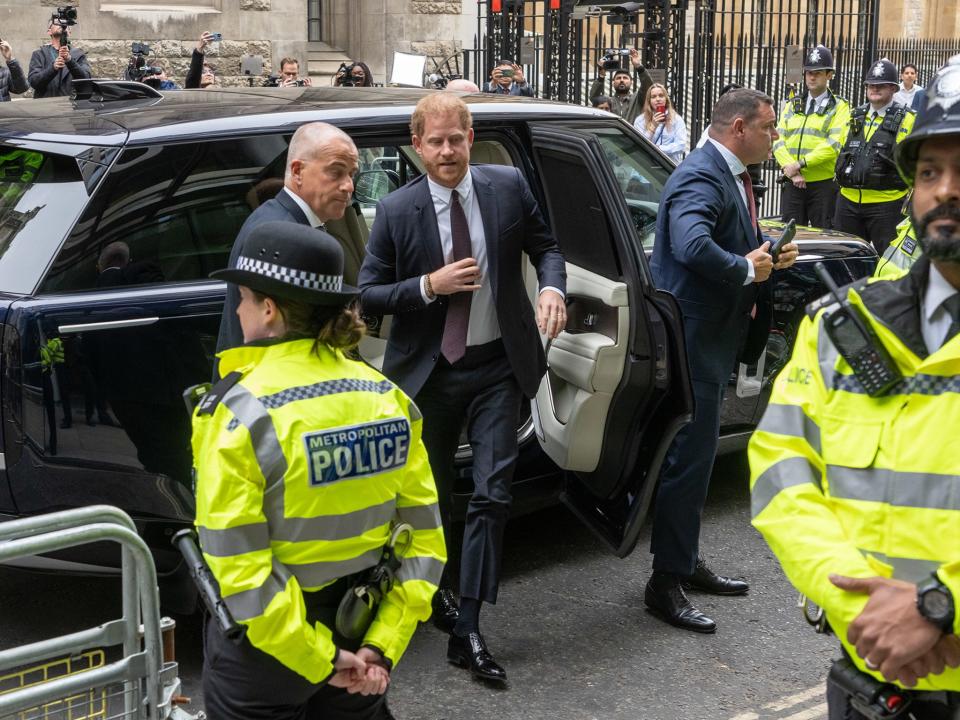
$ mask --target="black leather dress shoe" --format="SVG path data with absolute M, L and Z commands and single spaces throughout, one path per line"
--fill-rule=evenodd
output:
M 432 601 L 432 622 L 438 629 L 450 635 L 459 618 L 459 608 L 452 591 L 448 589 L 438 589 L 434 595 Z
M 682 583 L 685 587 L 716 595 L 731 596 L 747 594 L 749 587 L 747 582 L 719 575 L 707 567 L 703 558 L 698 558 L 694 573 Z
M 716 629 L 716 623 L 691 604 L 682 587 L 678 576 L 655 572 L 646 586 L 644 598 L 646 604 L 652 613 L 674 626 L 701 633 L 713 633 Z
M 465 638 L 451 633 L 448 645 L 447 657 L 449 662 L 469 669 L 474 676 L 487 680 L 499 682 L 506 682 L 506 674 L 504 670 L 492 657 L 487 649 L 482 635 L 478 632 L 471 632 Z

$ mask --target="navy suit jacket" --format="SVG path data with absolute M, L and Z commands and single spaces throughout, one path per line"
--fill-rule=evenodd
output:
M 283 221 L 305 224 L 309 224 L 305 213 L 285 191 L 281 190 L 276 196 L 259 206 L 246 220 L 240 229 L 229 256 L 228 267 L 235 268 L 243 241 L 253 228 L 266 222 Z M 227 290 L 217 344 L 217 352 L 242 345 L 244 337 L 236 311 L 240 301 L 239 287 L 233 283 L 227 283 Z
M 420 291 L 420 277 L 444 266 L 436 214 L 425 174 L 380 201 L 359 277 L 363 313 L 371 316 L 394 315 L 382 372 L 412 397 L 420 391 L 438 361 L 448 300 L 444 296 L 425 304 Z M 470 166 L 484 227 L 488 262 L 486 282 L 490 282 L 502 339 L 513 373 L 526 397 L 534 396 L 547 366 L 532 307 L 524 286 L 522 252 L 527 254 L 536 269 L 540 287 L 552 286 L 565 293 L 565 262 L 522 174 L 516 168 L 492 165 Z
M 753 226 L 737 185 L 722 155 L 710 142 L 690 154 L 670 177 L 664 189 L 658 213 L 656 242 L 650 267 L 657 286 L 676 295 L 682 310 L 687 348 L 692 379 L 725 385 L 739 358 L 747 363 L 755 360 L 765 345 L 770 317 L 769 283 L 744 285 L 748 271 L 748 262 L 744 256 L 762 243 L 759 227 Z M 753 322 L 750 314 L 755 303 L 759 309 Z

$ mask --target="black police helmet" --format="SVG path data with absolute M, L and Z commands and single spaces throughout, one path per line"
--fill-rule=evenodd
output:
M 835 70 L 833 54 L 830 50 L 823 45 L 818 45 L 812 49 L 805 55 L 803 69 L 804 71 Z
M 344 258 L 340 243 L 327 233 L 299 223 L 273 221 L 256 226 L 245 238 L 239 251 L 236 267 L 211 272 L 210 277 L 225 280 L 275 298 L 292 300 L 315 305 L 344 306 L 357 296 L 359 290 L 343 283 Z
M 899 72 L 896 65 L 886 58 L 882 58 L 870 66 L 864 78 L 864 84 L 869 85 L 874 85 L 891 84 L 899 87 Z
M 941 136 L 960 136 L 960 55 L 954 55 L 936 74 L 927 87 L 924 105 L 919 110 L 912 132 L 896 146 L 895 157 L 898 169 L 906 182 L 913 184 L 919 148 L 925 139 Z

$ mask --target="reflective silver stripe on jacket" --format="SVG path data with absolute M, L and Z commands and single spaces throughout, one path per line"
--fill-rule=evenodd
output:
M 853 468 L 835 465 L 827 465 L 827 473 L 830 495 L 835 498 L 884 503 L 895 506 L 942 510 L 960 511 L 960 476 L 944 474 L 905 472 L 876 468 Z
M 342 577 L 356 573 L 374 566 L 380 560 L 382 553 L 382 548 L 374 548 L 357 557 L 336 561 L 325 561 L 302 564 L 285 563 L 286 567 L 297 579 L 304 589 L 318 588 Z
M 240 384 L 235 384 L 224 396 L 222 402 L 234 415 L 236 419 L 247 428 L 256 459 L 266 482 L 267 491 L 281 483 L 287 469 L 287 462 L 281 446 L 271 417 L 259 399 Z
M 225 557 L 263 550 L 270 549 L 270 535 L 268 525 L 264 522 L 223 529 L 212 529 L 204 527 L 199 527 L 200 543 L 204 553 L 218 557 Z
M 788 488 L 810 482 L 820 488 L 820 472 L 804 457 L 792 457 L 775 463 L 765 470 L 757 479 L 751 491 L 751 507 L 752 517 L 757 517 L 773 499 L 777 494 Z
M 771 403 L 767 407 L 757 429 L 762 431 L 804 439 L 819 456 L 821 452 L 820 429 L 814 421 L 810 419 L 799 405 L 790 405 Z
M 290 574 L 283 565 L 274 558 L 270 574 L 261 586 L 225 597 L 224 601 L 234 618 L 238 622 L 252 619 L 263 615 L 266 609 L 274 597 L 285 590 Z
M 396 582 L 401 583 L 412 580 L 422 580 L 435 585 L 439 585 L 444 563 L 435 558 L 422 556 L 403 557 L 401 566 L 396 575 Z
M 408 523 L 413 526 L 415 530 L 435 529 L 441 526 L 441 519 L 438 502 L 430 505 L 408 506 L 400 507 L 396 508 L 397 519 L 401 522 Z
M 380 504 L 346 513 L 303 518 L 299 517 L 288 518 L 268 516 L 270 518 L 271 538 L 277 541 L 292 542 L 318 541 L 335 541 L 359 537 L 369 531 L 388 524 L 395 516 L 395 499 L 391 499 Z
M 865 555 L 869 554 L 892 567 L 894 571 L 893 576 L 897 579 L 915 583 L 927 578 L 942 565 L 943 561 L 898 557 L 892 557 L 881 553 L 860 548 L 860 552 Z

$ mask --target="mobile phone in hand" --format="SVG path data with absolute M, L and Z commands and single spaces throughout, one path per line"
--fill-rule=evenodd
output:
M 791 242 L 795 236 L 796 232 L 796 224 L 795 219 L 791 219 L 784 228 L 779 238 L 773 244 L 770 248 L 770 253 L 774 263 L 778 262 L 779 254 L 783 247 Z
M 508 77 L 513 78 L 515 73 L 513 69 L 502 69 L 500 74 L 504 77 Z
M 664 104 L 658 104 L 654 106 L 654 109 L 655 113 L 665 113 L 666 109 L 666 105 Z
M 215 33 L 210 33 L 211 36 L 210 39 L 211 42 L 221 42 L 222 40 L 222 35 L 219 31 Z

